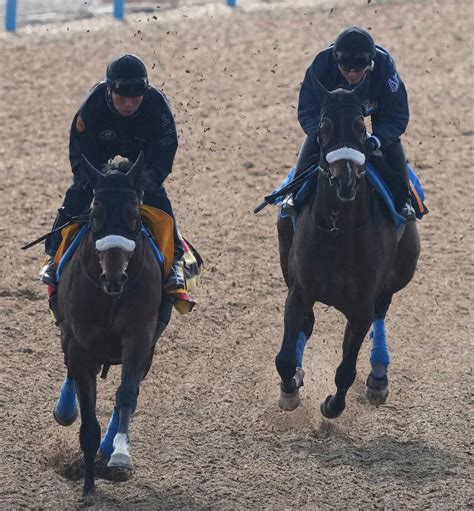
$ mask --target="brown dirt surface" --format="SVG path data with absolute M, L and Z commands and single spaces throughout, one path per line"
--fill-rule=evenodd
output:
M 180 145 L 173 174 L 167 182 L 182 232 L 201 250 L 207 267 L 196 297 L 198 305 L 191 315 L 174 317 L 157 348 L 153 368 L 141 388 L 139 403 L 130 431 L 135 472 L 127 483 L 98 479 L 96 497 L 87 506 L 99 510 L 186 510 L 467 509 L 473 505 L 470 420 L 473 248 L 472 196 L 474 191 L 472 165 L 473 16 L 472 1 L 365 1 L 279 8 L 264 2 L 259 9 L 209 10 L 207 16 L 133 15 L 126 24 L 102 18 L 24 29 L 16 35 L 0 34 L 2 107 L 0 111 L 1 222 L 0 295 L 1 324 L 0 393 L 1 448 L 0 509 L 73 509 L 81 506 L 79 422 L 66 429 L 53 422 L 52 410 L 64 372 L 58 332 L 49 319 L 45 288 L 35 280 L 43 256 L 41 246 L 22 252 L 18 247 L 47 231 L 69 183 L 68 132 L 73 115 L 91 85 L 103 77 L 106 63 L 119 52 L 130 51 L 142 56 L 150 68 L 151 81 L 169 95 L 179 129 Z M 349 393 L 347 411 L 335 421 L 323 420 L 318 405 L 334 388 L 334 375 L 341 356 L 344 319 L 336 310 L 316 305 L 316 329 L 305 353 L 306 378 L 301 405 L 295 412 L 282 412 L 277 405 L 279 379 L 273 361 L 281 343 L 285 289 L 279 266 L 274 210 L 254 216 L 251 209 L 282 180 L 294 161 L 303 135 L 295 117 L 299 86 L 312 57 L 349 24 L 368 25 L 379 43 L 392 51 L 410 95 L 411 123 L 403 141 L 425 188 L 431 212 L 419 225 L 423 249 L 414 281 L 396 296 L 387 321 L 391 351 L 391 392 L 386 406 L 371 407 L 364 396 L 370 343 L 364 342 L 359 361 L 359 376 Z M 108 380 L 98 383 L 98 417 L 103 428 L 109 419 L 120 370 L 112 367 Z

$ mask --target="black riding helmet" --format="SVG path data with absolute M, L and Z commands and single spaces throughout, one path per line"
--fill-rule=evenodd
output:
M 108 64 L 106 74 L 106 80 L 107 84 L 113 92 L 121 96 L 135 97 L 145 95 L 148 88 L 148 74 L 144 63 L 140 58 L 133 54 L 125 54 L 118 57 Z
M 376 53 L 376 49 L 374 41 L 371 35 L 364 29 L 357 27 L 350 27 L 341 32 L 334 43 L 333 50 L 333 54 L 338 64 L 346 68 L 361 70 L 371 65 Z

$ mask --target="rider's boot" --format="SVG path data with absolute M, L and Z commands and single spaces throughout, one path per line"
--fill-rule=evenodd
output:
M 300 174 L 316 161 L 318 155 L 320 150 L 319 143 L 315 137 L 306 136 L 301 146 L 295 167 L 295 170 L 293 180 L 297 178 Z M 296 217 L 298 213 L 295 203 L 295 197 L 293 191 L 284 198 L 281 204 L 281 211 L 287 216 Z
M 409 197 L 409 179 L 406 156 L 401 142 L 398 140 L 383 151 L 385 159 L 392 171 L 388 176 L 387 183 L 391 189 L 394 200 L 395 208 L 400 215 L 404 217 L 407 222 L 415 218 L 415 213 Z
M 171 267 L 166 281 L 164 287 L 167 291 L 179 289 L 185 289 L 184 268 L 184 264 L 181 252 L 180 254 L 175 253 L 175 257 Z
M 57 287 L 56 270 L 56 266 L 54 262 L 54 256 L 48 256 L 44 265 L 41 269 L 38 278 L 41 282 L 45 284 L 53 287 Z
M 292 217 L 296 217 L 297 216 L 297 212 L 293 195 L 293 193 L 289 193 L 283 200 L 281 204 L 281 212 L 286 216 Z
M 409 198 L 406 203 L 397 211 L 400 215 L 404 217 L 406 221 L 409 221 L 415 219 L 416 217 L 415 211 L 411 203 L 411 201 Z

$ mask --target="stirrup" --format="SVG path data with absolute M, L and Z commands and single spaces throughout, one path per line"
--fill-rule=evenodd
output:
M 47 260 L 46 264 L 41 269 L 38 277 L 39 281 L 45 284 L 53 287 L 57 287 L 56 272 L 56 267 L 54 263 L 54 258 L 50 256 Z

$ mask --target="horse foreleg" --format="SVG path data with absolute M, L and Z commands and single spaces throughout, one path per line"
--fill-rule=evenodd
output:
M 342 360 L 336 371 L 335 381 L 337 390 L 335 395 L 329 395 L 321 405 L 321 412 L 325 418 L 336 418 L 342 413 L 346 405 L 345 399 L 347 392 L 355 380 L 356 374 L 356 366 L 358 354 L 362 343 L 370 327 L 371 319 L 348 322 L 346 326 L 343 345 L 343 355 Z
M 116 395 L 116 408 L 118 416 L 118 430 L 113 441 L 113 451 L 107 466 L 129 469 L 133 469 L 133 465 L 131 457 L 129 453 L 129 441 L 128 432 L 130 420 L 136 408 L 139 389 L 139 385 L 145 374 L 148 366 L 148 361 L 151 351 L 151 342 L 149 347 L 134 347 L 133 353 L 124 353 L 122 365 L 122 381 Z
M 75 384 L 69 369 L 68 370 L 67 375 L 64 380 L 63 384 L 61 385 L 59 398 L 56 402 L 55 407 L 53 411 L 53 415 L 56 421 L 59 424 L 63 426 L 68 426 L 74 423 L 77 418 L 78 414 L 77 400 Z
M 280 264 L 285 281 L 288 287 L 289 284 L 288 275 L 288 266 L 289 252 L 292 244 L 294 233 L 293 221 L 291 217 L 282 218 L 279 214 L 277 224 L 279 242 Z
M 280 351 L 277 355 L 275 361 L 277 370 L 281 378 L 280 397 L 278 403 L 281 409 L 289 411 L 293 410 L 300 404 L 299 389 L 303 385 L 304 373 L 302 366 L 303 354 L 306 343 L 312 332 L 315 321 L 312 306 L 304 303 L 297 292 L 290 291 L 287 298 L 285 309 L 285 324 L 283 341 Z
M 390 361 L 390 355 L 388 349 L 385 328 L 385 320 L 386 313 L 391 303 L 392 295 L 382 295 L 376 302 L 375 309 L 375 320 L 372 326 L 372 331 L 370 335 L 372 346 L 370 360 L 372 369 L 367 380 L 367 397 L 370 403 L 378 406 L 385 403 L 388 395 L 388 378 L 387 374 Z
M 83 491 L 85 495 L 92 493 L 95 489 L 94 476 L 94 461 L 100 442 L 100 427 L 96 417 L 95 409 L 96 405 L 96 384 L 97 364 L 87 358 L 86 354 L 78 348 L 76 349 L 71 347 L 69 351 L 70 370 L 75 382 L 80 408 L 81 415 L 80 442 L 81 448 L 84 454 L 84 486 Z

